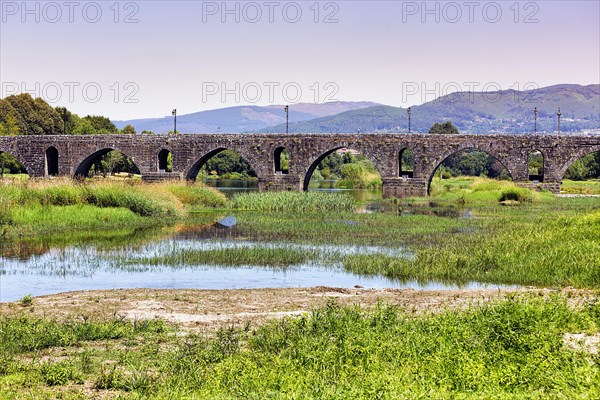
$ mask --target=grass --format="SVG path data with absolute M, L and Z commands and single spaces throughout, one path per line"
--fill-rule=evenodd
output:
M 338 306 L 335 302 L 298 317 L 274 321 L 259 327 L 225 327 L 212 335 L 178 334 L 159 320 L 127 322 L 116 319 L 107 321 L 61 322 L 24 316 L 5 317 L 0 322 L 0 398 L 11 398 L 15 396 L 42 398 L 82 398 L 92 386 L 96 396 L 110 395 L 122 398 L 192 398 L 381 399 L 402 398 L 473 399 L 556 398 L 587 399 L 600 397 L 600 367 L 598 356 L 565 344 L 565 335 L 571 333 L 597 334 L 600 330 L 600 299 L 571 308 L 566 297 L 556 295 L 544 298 L 514 295 L 507 300 L 460 310 L 449 310 L 438 313 L 412 314 L 382 303 L 374 309 Z
M 591 194 L 600 195 L 600 179 L 591 180 L 585 181 L 574 181 L 565 179 L 562 183 L 561 188 L 561 193 L 572 194 Z
M 225 197 L 219 192 L 211 188 L 180 183 L 147 184 L 140 181 L 90 180 L 81 182 L 65 179 L 53 180 L 29 180 L 21 182 L 7 181 L 0 181 L 0 235 L 11 237 L 40 235 L 63 229 L 79 231 L 92 230 L 117 230 L 125 226 L 141 228 L 157 225 L 168 225 L 176 222 L 193 210 L 215 207 L 222 207 L 225 203 Z
M 334 194 L 319 192 L 268 192 L 266 193 L 248 193 L 236 195 L 232 200 L 231 208 L 239 210 L 246 210 L 276 212 L 351 212 L 355 210 L 356 205 L 352 197 L 346 194 Z
M 231 266 L 241 266 L 245 265 L 256 266 L 261 266 L 284 267 L 305 262 L 308 258 L 307 252 L 289 248 L 270 248 L 266 246 L 256 246 L 251 249 L 245 248 L 228 248 L 205 250 L 193 250 L 179 251 L 162 256 L 149 258 L 138 259 L 128 262 L 150 265 L 185 266 L 210 265 Z
M 241 236 L 250 236 L 260 241 L 285 241 L 319 244 L 323 243 L 375 245 L 394 247 L 403 246 L 414 253 L 414 258 L 392 257 L 379 254 L 363 254 L 347 256 L 344 260 L 344 266 L 348 271 L 360 274 L 385 276 L 397 280 L 439 281 L 451 283 L 466 283 L 472 281 L 503 284 L 588 288 L 600 288 L 600 204 L 596 198 L 559 198 L 547 193 L 538 193 L 516 187 L 510 182 L 463 178 L 452 182 L 453 187 L 427 199 L 403 199 L 387 205 L 387 212 L 368 215 L 344 213 L 311 214 L 283 213 L 278 214 L 254 213 L 240 215 L 238 227 Z M 514 206 L 507 206 L 500 202 L 507 193 L 516 193 Z M 351 221 L 352 225 L 338 222 Z

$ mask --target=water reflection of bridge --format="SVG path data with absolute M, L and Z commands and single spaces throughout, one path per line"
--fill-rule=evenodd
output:
M 87 175 L 94 162 L 111 150 L 119 150 L 133 160 L 145 180 L 194 179 L 206 161 L 215 155 L 227 149 L 237 152 L 252 166 L 258 177 L 260 190 L 306 190 L 313 172 L 322 159 L 334 151 L 343 148 L 356 150 L 371 160 L 382 176 L 384 196 L 426 195 L 435 169 L 448 157 L 464 149 L 474 149 L 486 152 L 498 160 L 508 171 L 514 181 L 523 186 L 538 185 L 557 193 L 565 171 L 577 159 L 600 149 L 600 135 L 563 136 L 551 135 L 450 135 L 404 134 L 195 134 L 170 136 L 162 135 L 18 136 L 12 137 L 0 137 L 0 152 L 9 152 L 20 161 L 31 177 Z M 530 154 L 538 150 L 543 156 L 543 174 L 530 181 L 528 162 Z M 400 160 L 403 151 L 412 151 L 415 166 L 411 172 L 402 171 Z M 280 157 L 284 149 L 290 154 L 289 169 L 282 171 Z M 172 157 L 172 172 L 165 172 L 169 153 Z

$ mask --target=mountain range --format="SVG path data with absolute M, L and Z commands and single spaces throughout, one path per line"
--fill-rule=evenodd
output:
M 283 105 L 274 105 L 272 106 L 238 106 L 199 112 L 177 116 L 177 131 L 184 133 L 213 133 L 217 132 L 230 133 L 236 133 L 259 130 L 271 126 L 282 124 L 285 132 L 285 125 L 286 117 Z M 333 102 L 320 104 L 300 103 L 290 106 L 289 119 L 290 123 L 305 121 L 334 115 L 344 112 L 373 106 L 377 103 L 367 102 Z M 166 133 L 173 130 L 173 116 L 159 118 L 141 119 L 121 121 L 111 121 L 120 129 L 129 124 L 135 127 L 138 133 L 147 130 L 157 133 Z
M 424 104 L 411 107 L 411 131 L 416 132 L 427 132 L 434 123 L 449 120 L 463 133 L 526 133 L 534 131 L 534 108 L 538 108 L 537 126 L 538 132 L 553 132 L 557 130 L 557 113 L 559 106 L 561 113 L 561 132 L 600 131 L 600 85 L 579 85 L 563 84 L 526 91 L 511 90 L 494 92 L 458 92 L 446 95 Z M 408 132 L 408 114 L 406 109 L 369 102 L 338 102 L 319 104 L 290 104 L 289 133 Z M 274 132 L 285 132 L 285 115 L 284 106 L 239 106 L 177 116 L 178 131 L 186 133 L 245 132 L 269 133 Z M 151 130 L 157 133 L 165 133 L 173 129 L 173 117 L 113 122 L 120 128 L 129 123 L 138 131 Z

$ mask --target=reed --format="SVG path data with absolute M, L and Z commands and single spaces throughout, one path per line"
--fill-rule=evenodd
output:
M 353 212 L 357 206 L 351 196 L 344 194 L 335 194 L 320 192 L 267 192 L 265 193 L 250 193 L 237 195 L 232 199 L 231 208 L 239 210 L 246 210 L 276 212 Z

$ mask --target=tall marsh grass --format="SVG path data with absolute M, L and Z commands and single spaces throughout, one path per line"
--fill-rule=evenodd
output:
M 191 208 L 222 207 L 225 203 L 225 197 L 215 189 L 181 183 L 146 183 L 139 181 L 92 180 L 88 181 L 76 181 L 68 179 L 51 179 L 53 180 L 0 181 L 0 226 L 9 227 L 16 235 L 25 235 L 63 229 L 92 229 L 113 228 L 124 225 L 139 226 L 148 224 L 143 219 L 150 219 L 165 224 L 173 223 L 186 214 Z
M 357 208 L 354 200 L 350 195 L 344 194 L 335 194 L 311 191 L 313 192 L 278 192 L 256 193 L 248 193 L 236 195 L 232 200 L 231 207 L 240 210 L 246 210 L 276 212 L 352 212 Z

